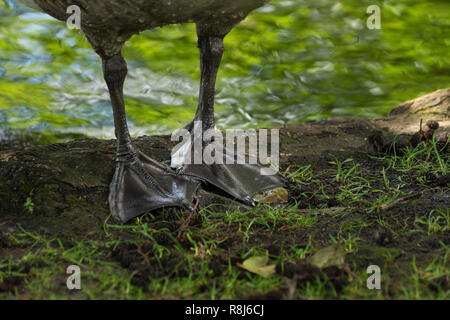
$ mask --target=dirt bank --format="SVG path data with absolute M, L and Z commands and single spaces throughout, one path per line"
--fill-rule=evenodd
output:
M 443 89 L 403 104 L 393 109 L 387 117 L 380 119 L 331 119 L 280 128 L 280 170 L 290 182 L 290 200 L 288 204 L 250 208 L 216 193 L 207 186 L 199 191 L 199 211 L 194 214 L 173 209 L 160 210 L 130 223 L 128 228 L 116 227 L 109 218 L 107 199 L 108 187 L 114 171 L 115 140 L 82 139 L 65 143 L 18 148 L 0 152 L 0 256 L 1 260 L 0 295 L 27 297 L 34 289 L 29 284 L 42 283 L 41 275 L 49 270 L 49 260 L 56 259 L 60 265 L 50 273 L 60 274 L 47 284 L 42 295 L 71 296 L 65 290 L 63 265 L 74 259 L 88 268 L 106 270 L 103 264 L 111 263 L 116 273 L 125 272 L 133 288 L 153 298 L 208 298 L 214 281 L 219 297 L 299 298 L 306 297 L 376 297 L 375 293 L 367 291 L 361 279 L 368 265 L 377 264 L 388 270 L 380 296 L 388 298 L 414 294 L 413 278 L 418 277 L 421 292 L 427 297 L 448 297 L 448 268 L 443 262 L 449 250 L 449 211 L 450 203 L 448 166 L 449 156 L 446 141 L 450 127 L 450 89 Z M 247 273 L 237 267 L 236 263 L 248 255 L 267 250 L 276 263 L 290 265 L 289 274 L 277 268 L 279 274 L 266 286 L 260 284 L 252 289 Z M 314 251 L 332 243 L 338 243 L 345 248 L 347 266 L 335 274 L 323 276 L 310 268 L 301 267 Z M 159 161 L 168 163 L 173 144 L 166 135 L 135 138 L 135 143 L 143 152 Z M 192 284 L 196 289 L 186 296 L 175 289 L 162 292 L 149 287 L 152 282 L 167 278 L 183 279 L 193 272 L 204 274 L 206 284 Z M 242 290 L 228 290 L 221 277 L 229 267 L 243 281 Z M 119 297 L 122 293 L 113 290 L 106 294 L 95 291 L 95 284 L 102 279 L 92 274 L 86 283 L 93 297 Z M 305 291 L 305 284 L 326 277 L 332 286 L 314 293 Z M 95 263 L 87 259 L 79 241 L 87 241 L 86 248 L 96 248 Z M 81 250 L 76 258 L 65 256 L 66 250 Z M 46 246 L 55 252 L 48 257 L 45 252 Z M 428 120 L 439 122 L 439 129 L 435 128 Z M 5 261 L 15 266 L 5 271 Z M 402 268 L 415 269 L 402 275 Z M 434 260 L 436 265 L 431 272 L 429 266 Z M 82 298 L 90 293 L 78 293 Z

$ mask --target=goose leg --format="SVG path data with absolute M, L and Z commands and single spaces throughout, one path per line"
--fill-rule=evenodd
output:
M 285 184 L 284 180 L 273 172 L 273 175 L 262 174 L 262 167 L 256 164 L 248 164 L 248 160 L 243 164 L 237 164 L 234 156 L 232 157 L 226 154 L 226 151 L 222 151 L 221 157 L 223 158 L 222 164 L 217 163 L 207 164 L 204 161 L 198 164 L 184 163 L 180 171 L 184 174 L 199 178 L 221 189 L 230 195 L 248 204 L 254 204 L 255 200 L 254 196 L 265 191 L 284 186 Z M 224 36 L 217 36 L 203 35 L 199 34 L 198 43 L 200 51 L 201 78 L 199 100 L 198 106 L 194 120 L 184 128 L 190 131 L 195 145 L 196 139 L 201 139 L 203 150 L 208 146 L 208 142 L 203 141 L 203 137 L 195 134 L 196 130 L 195 125 L 201 123 L 201 131 L 204 135 L 208 130 L 214 130 L 214 107 L 215 85 L 218 72 L 224 50 L 223 41 Z M 191 159 L 194 160 L 196 155 L 193 148 L 191 142 Z M 174 159 L 174 152 L 171 158 Z
M 150 158 L 135 148 L 131 140 L 127 125 L 123 92 L 123 86 L 127 71 L 127 65 L 121 54 L 108 58 L 103 58 L 103 67 L 104 77 L 108 87 L 114 114 L 115 131 L 117 139 L 117 155 L 115 172 L 110 186 L 109 203 L 114 218 L 119 222 L 123 223 L 147 211 L 170 206 L 177 206 L 192 208 L 193 196 L 198 186 L 198 182 L 194 182 L 191 178 L 179 175 L 167 167 Z

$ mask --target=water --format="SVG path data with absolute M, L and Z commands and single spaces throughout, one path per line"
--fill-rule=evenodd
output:
M 323 0 L 287 1 L 273 0 L 271 4 L 253 13 L 225 39 L 226 50 L 217 85 L 216 119 L 218 128 L 251 128 L 296 123 L 333 116 L 374 117 L 385 115 L 395 105 L 434 90 L 449 87 L 450 35 L 450 2 L 446 0 L 369 1 L 355 0 L 339 1 Z M 73 132 L 104 138 L 114 136 L 112 111 L 101 71 L 101 62 L 81 33 L 67 28 L 65 24 L 43 14 L 17 6 L 13 0 L 0 0 L 0 128 L 22 129 L 56 133 Z M 199 72 L 198 52 L 194 24 L 165 27 L 136 35 L 125 46 L 124 55 L 129 65 L 129 75 L 125 84 L 127 113 L 133 135 L 167 133 L 185 124 L 193 118 L 197 103 Z M 366 27 L 367 7 L 374 4 L 381 7 L 381 30 L 370 30 Z

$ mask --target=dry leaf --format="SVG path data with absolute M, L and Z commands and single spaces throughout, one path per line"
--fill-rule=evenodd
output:
M 314 254 L 311 258 L 311 264 L 319 268 L 324 268 L 332 266 L 336 266 L 343 269 L 345 262 L 345 252 L 344 248 L 340 245 L 332 245 L 321 249 Z
M 287 202 L 288 200 L 288 192 L 285 188 L 279 187 L 278 188 L 272 189 L 262 193 L 263 194 L 258 194 L 254 196 L 254 200 L 258 201 L 256 202 L 266 203 L 271 204 L 269 203 L 274 203 Z
M 259 275 L 265 278 L 269 277 L 275 274 L 275 264 L 271 265 L 268 265 L 269 260 L 268 253 L 267 251 L 266 255 L 262 256 L 254 256 L 245 260 L 242 264 L 238 263 L 236 265 L 248 271 Z

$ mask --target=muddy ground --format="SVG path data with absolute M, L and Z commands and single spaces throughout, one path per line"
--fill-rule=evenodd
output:
M 448 258 L 450 243 L 450 207 L 448 134 L 450 123 L 450 88 L 401 104 L 383 119 L 333 119 L 280 128 L 280 172 L 289 182 L 289 202 L 248 207 L 205 185 L 197 194 L 198 208 L 194 213 L 173 208 L 157 210 L 121 226 L 112 221 L 107 203 L 108 187 L 114 171 L 115 140 L 79 139 L 65 143 L 31 146 L 17 138 L 2 141 L 0 159 L 0 298 L 13 299 L 58 298 L 243 299 L 266 299 L 367 298 L 402 299 L 407 298 L 446 299 L 450 296 Z M 158 161 L 168 163 L 173 145 L 165 135 L 135 138 L 138 148 Z M 275 272 L 265 277 L 245 270 L 238 265 L 250 257 L 269 255 L 268 264 L 275 265 Z M 318 267 L 313 258 L 329 245 L 342 249 L 342 261 Z M 68 265 L 81 266 L 82 290 L 67 290 Z M 378 265 L 381 272 L 381 289 L 369 290 L 366 283 L 369 265 Z M 426 123 L 434 119 L 440 127 L 432 133 Z

